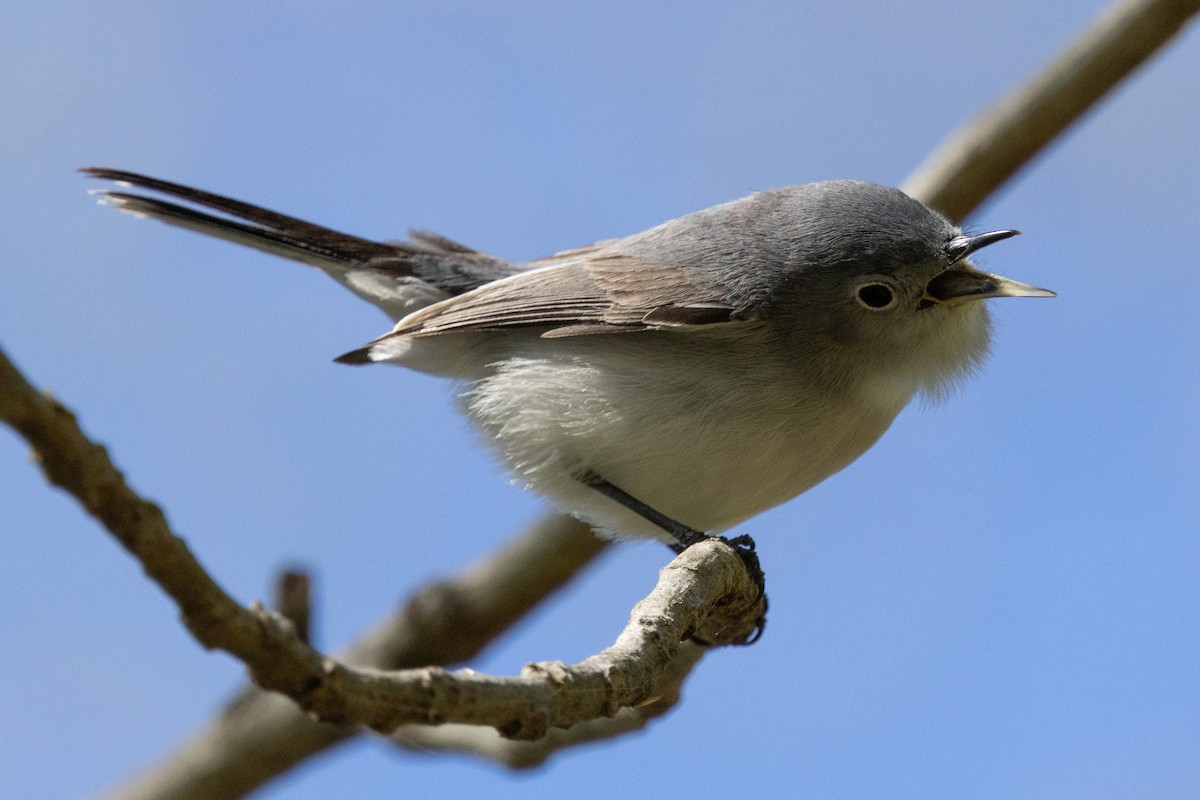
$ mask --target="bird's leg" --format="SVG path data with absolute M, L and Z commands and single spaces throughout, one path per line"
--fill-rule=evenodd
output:
M 690 527 L 660 512 L 593 472 L 587 472 L 580 479 L 583 483 L 611 499 L 665 531 L 674 538 L 675 542 L 668 545 L 677 555 L 690 546 L 709 539 L 717 539 L 733 548 L 741 559 L 764 601 L 763 615 L 758 619 L 758 632 L 745 644 L 751 644 L 761 636 L 765 623 L 765 576 L 758 557 L 754 540 L 748 534 L 730 538 L 708 534 Z
M 632 511 L 668 533 L 675 539 L 675 543 L 667 545 L 677 554 L 690 546 L 712 537 L 675 520 L 651 507 L 595 473 L 588 472 L 581 479 L 583 483 Z

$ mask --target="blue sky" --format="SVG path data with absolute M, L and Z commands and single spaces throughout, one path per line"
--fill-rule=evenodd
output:
M 850 3 L 360 4 L 347 6 L 50 2 L 7 9 L 0 33 L 3 264 L 0 268 L 0 342 L 31 377 L 74 408 L 140 491 L 159 502 L 215 576 L 242 600 L 262 597 L 278 567 L 300 561 L 316 571 L 319 643 L 336 650 L 420 584 L 480 557 L 541 513 L 542 502 L 510 484 L 456 415 L 445 383 L 394 368 L 344 369 L 330 359 L 386 330 L 386 319 L 311 269 L 95 207 L 74 168 L 99 163 L 197 185 L 365 236 L 391 239 L 420 226 L 515 260 L 625 234 L 760 188 L 844 176 L 897 184 L 954 127 L 1038 67 L 1102 8 L 1098 2 Z M 641 735 L 563 753 L 542 770 L 517 776 L 464 758 L 406 754 L 367 739 L 327 755 L 262 791 L 262 798 L 729 796 L 956 798 L 1184 797 L 1200 795 L 1200 478 L 1198 278 L 1200 37 L 1192 30 L 1093 112 L 968 221 L 973 229 L 1019 227 L 1025 234 L 985 252 L 984 268 L 1059 291 L 1057 301 L 996 301 L 994 355 L 984 372 L 943 406 L 907 409 L 880 443 L 841 475 L 743 526 L 758 539 L 772 594 L 771 628 L 756 647 L 712 653 L 686 685 L 683 705 Z M 231 658 L 203 652 L 177 623 L 172 605 L 69 498 L 46 487 L 15 435 L 0 430 L 0 633 L 9 646 L 0 700 L 7 732 L 0 782 L 13 797 L 76 797 L 113 787 L 162 756 L 204 722 L 243 681 Z M 474 666 L 510 674 L 528 660 L 575 660 L 608 645 L 668 554 L 652 544 L 618 547 Z

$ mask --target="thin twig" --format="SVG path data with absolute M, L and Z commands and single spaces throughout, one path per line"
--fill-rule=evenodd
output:
M 276 578 L 273 595 L 273 609 L 292 623 L 300 640 L 306 644 L 312 644 L 311 633 L 312 602 L 311 593 L 311 578 L 308 572 L 293 568 L 282 571 Z

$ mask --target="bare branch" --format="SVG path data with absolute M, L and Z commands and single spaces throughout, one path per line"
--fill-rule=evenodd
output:
M 761 601 L 739 558 L 723 544 L 712 542 L 692 547 L 664 569 L 657 589 L 634 609 L 629 625 L 613 647 L 574 666 L 557 663 L 530 664 L 519 678 L 497 679 L 465 671 L 450 673 L 434 668 L 383 674 L 337 667 L 335 679 L 371 684 L 381 693 L 364 699 L 351 685 L 346 691 L 380 715 L 371 721 L 385 728 L 404 716 L 472 721 L 473 717 L 493 717 L 496 712 L 511 715 L 504 735 L 542 736 L 553 727 L 568 727 L 576 721 L 615 715 L 614 720 L 556 737 L 552 745 L 508 749 L 507 760 L 531 763 L 543 759 L 557 747 L 602 738 L 637 728 L 672 706 L 678 695 L 678 686 L 701 653 L 697 645 L 681 645 L 679 638 L 693 631 L 709 641 L 740 641 L 753 632 Z M 201 781 L 193 762 L 175 757 L 170 771 L 162 770 L 117 796 L 124 798 L 219 798 L 240 796 L 230 787 L 228 771 Z M 302 727 L 290 721 L 281 727 L 277 723 L 286 717 L 276 698 L 265 698 L 267 720 L 238 708 L 221 727 L 258 756 L 258 765 L 276 766 L 277 753 L 246 741 L 250 735 L 283 728 L 293 732 Z M 233 761 L 220 755 L 230 748 L 227 736 L 205 735 L 188 754 L 204 764 Z M 462 727 L 439 743 L 444 747 L 463 740 Z M 406 707 L 396 694 L 413 689 L 417 700 Z M 704 613 L 693 606 L 698 603 L 716 611 L 698 626 Z M 482 750 L 490 735 L 478 735 L 473 749 Z M 195 776 L 185 784 L 172 778 L 180 771 Z M 283 741 L 280 735 L 269 735 L 263 743 L 270 747 Z M 347 735 L 328 735 L 330 745 Z M 492 744 L 493 753 L 503 753 L 503 746 Z M 401 737 L 412 742 L 412 730 Z M 727 589 L 727 602 L 718 602 Z
M 131 491 L 102 448 L 88 440 L 65 407 L 35 390 L 0 352 L 0 416 L 28 439 L 49 478 L 78 498 L 141 562 L 149 575 L 175 599 L 192 634 L 206 647 L 223 649 L 244 661 L 258 686 L 286 694 L 319 719 L 341 725 L 363 725 L 386 734 L 402 724 L 451 722 L 490 725 L 509 738 L 538 739 L 554 728 L 568 728 L 582 721 L 612 716 L 651 697 L 660 676 L 675 658 L 681 641 L 695 635 L 715 644 L 742 643 L 754 635 L 766 604 L 735 551 L 715 540 L 691 547 L 663 570 L 655 590 L 634 608 L 630 622 L 612 647 L 573 666 L 551 661 L 528 665 L 519 677 L 505 678 L 432 667 L 387 672 L 334 661 L 304 644 L 289 619 L 263 608 L 243 609 L 214 582 L 168 526 L 160 510 Z
M 402 747 L 423 751 L 447 751 L 468 753 L 513 768 L 528 768 L 540 765 L 559 750 L 617 737 L 640 729 L 675 706 L 680 699 L 682 684 L 696 664 L 706 652 L 706 648 L 687 642 L 681 645 L 679 654 L 660 678 L 650 699 L 635 707 L 624 708 L 611 718 L 597 719 L 581 723 L 567 730 L 554 729 L 541 739 L 534 741 L 520 741 L 503 738 L 492 728 L 451 724 L 440 726 L 407 725 L 399 727 L 392 735 L 392 740 Z
M 1034 78 L 950 135 L 910 176 L 902 187 L 907 193 L 956 220 L 962 220 L 1076 120 L 1171 39 L 1200 9 L 1200 0 L 1122 0 L 1097 19 L 1090 28 Z
M 425 587 L 395 615 L 381 623 L 341 657 L 350 664 L 397 669 L 433 664 L 448 665 L 468 660 L 532 608 L 567 581 L 607 546 L 572 516 L 553 514 L 456 578 Z M 290 699 L 250 687 L 229 704 L 225 711 L 157 765 L 111 796 L 112 800 L 231 800 L 247 793 L 313 755 L 363 732 L 362 728 L 319 723 L 304 713 Z
M 551 661 L 527 665 L 519 677 L 506 678 L 482 675 L 469 670 L 449 672 L 437 667 L 391 672 L 358 669 L 324 659 L 319 673 L 309 671 L 308 659 L 298 660 L 287 669 L 254 663 L 255 675 L 280 676 L 290 684 L 292 671 L 312 681 L 292 697 L 323 720 L 360 723 L 387 734 L 402 724 L 458 722 L 493 726 L 508 738 L 539 739 L 551 728 L 567 728 L 586 720 L 611 716 L 652 696 L 656 681 L 677 654 L 680 641 L 694 635 L 714 644 L 743 643 L 755 634 L 764 603 L 739 557 L 725 544 L 712 540 L 691 547 L 663 569 L 657 586 L 649 596 L 635 606 L 629 623 L 612 647 L 573 666 Z M 290 657 L 294 644 L 279 650 Z

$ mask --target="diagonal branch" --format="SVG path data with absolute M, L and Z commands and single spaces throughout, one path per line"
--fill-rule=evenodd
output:
M 909 177 L 902 187 L 907 193 L 956 220 L 962 220 L 1059 135 L 1169 41 L 1200 9 L 1200 0 L 1123 0 L 1106 11 L 1076 40 L 1029 81 L 950 135 Z

